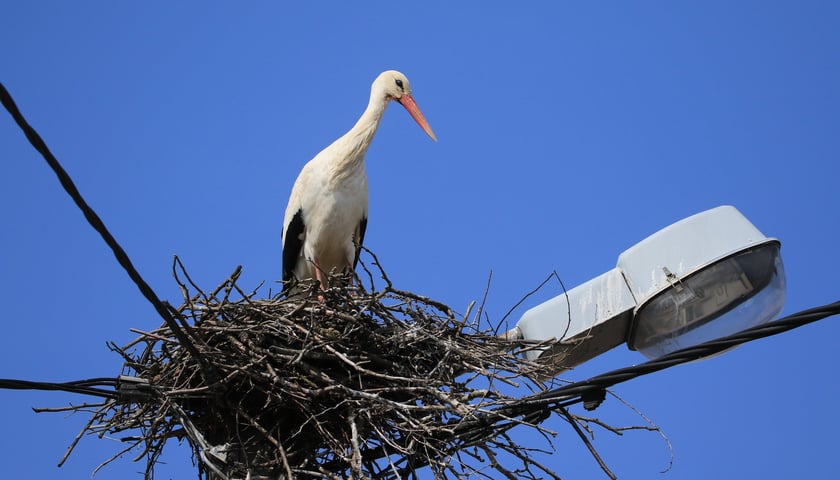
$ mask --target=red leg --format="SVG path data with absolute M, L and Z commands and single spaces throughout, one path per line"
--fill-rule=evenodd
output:
M 325 289 L 321 274 L 321 270 L 318 258 L 316 256 L 313 263 L 314 263 L 315 275 L 317 281 L 318 281 L 321 288 L 323 290 Z

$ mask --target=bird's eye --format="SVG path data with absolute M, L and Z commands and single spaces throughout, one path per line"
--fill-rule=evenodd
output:
M 401 89 L 399 90 L 404 90 L 404 86 L 402 80 L 400 79 L 396 79 L 395 81 L 396 85 Z

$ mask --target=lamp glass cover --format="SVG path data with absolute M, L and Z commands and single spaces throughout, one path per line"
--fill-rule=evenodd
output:
M 628 347 L 639 351 L 649 358 L 656 358 L 674 351 L 726 336 L 769 321 L 779 315 L 785 300 L 785 277 L 778 241 L 772 241 L 736 253 L 715 262 L 683 278 L 675 278 L 669 287 L 655 296 L 639 308 L 634 318 L 635 328 L 631 329 Z

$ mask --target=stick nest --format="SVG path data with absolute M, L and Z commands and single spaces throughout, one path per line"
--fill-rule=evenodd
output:
M 508 341 L 477 327 L 481 309 L 458 316 L 447 306 L 415 294 L 395 289 L 383 273 L 387 286 L 380 291 L 367 291 L 357 279 L 355 288 L 341 286 L 322 291 L 311 285 L 299 285 L 299 294 L 289 298 L 258 299 L 237 287 L 238 270 L 211 293 L 202 292 L 192 281 L 176 257 L 175 276 L 183 294 L 183 305 L 172 310 L 190 344 L 185 345 L 166 323 L 156 330 L 145 332 L 124 347 L 110 346 L 125 358 L 122 398 L 104 402 L 89 422 L 86 433 L 111 434 L 133 430 L 142 434 L 123 438 L 143 450 L 149 479 L 168 439 L 187 438 L 197 460 L 200 478 L 405 478 L 422 468 L 430 468 L 436 478 L 494 477 L 558 478 L 532 458 L 532 451 L 513 442 L 505 432 L 518 424 L 547 433 L 538 425 L 548 414 L 537 409 L 529 414 L 510 416 L 503 407 L 518 401 L 509 393 L 524 385 L 536 391 L 547 371 L 516 354 L 534 345 Z M 495 459 L 506 451 L 504 466 Z

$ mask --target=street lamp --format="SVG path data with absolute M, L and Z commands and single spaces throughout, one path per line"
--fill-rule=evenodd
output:
M 525 312 L 512 333 L 527 340 L 551 341 L 546 347 L 525 353 L 529 359 L 553 364 L 558 372 L 578 365 L 625 342 L 630 349 L 637 350 L 649 358 L 655 358 L 673 351 L 725 336 L 771 320 L 781 312 L 785 298 L 785 278 L 778 240 L 766 237 L 733 206 L 721 206 L 689 217 L 662 229 L 619 255 L 617 267 L 597 277 Z

